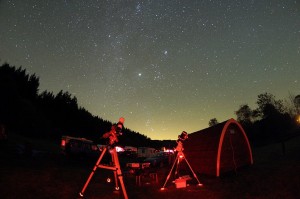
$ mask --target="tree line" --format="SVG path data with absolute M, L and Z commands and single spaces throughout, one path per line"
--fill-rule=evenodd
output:
M 295 136 L 300 135 L 300 95 L 295 96 L 291 94 L 287 100 L 277 100 L 273 94 L 267 92 L 258 95 L 256 103 L 257 108 L 253 109 L 247 104 L 240 105 L 239 109 L 235 113 L 238 121 L 243 127 L 249 139 L 253 145 L 265 145 L 271 143 L 278 142 L 282 143 L 284 151 L 284 145 L 285 141 Z M 209 126 L 212 126 L 218 124 L 218 120 L 214 118 L 209 121 Z
M 41 138 L 58 140 L 63 135 L 82 137 L 93 140 L 97 143 L 105 144 L 105 140 L 101 139 L 102 135 L 111 129 L 112 122 L 103 119 L 90 113 L 83 107 L 78 106 L 77 98 L 66 91 L 62 90 L 55 95 L 50 91 L 39 91 L 39 79 L 35 74 L 31 75 L 27 74 L 25 69 L 21 67 L 17 68 L 5 62 L 0 68 L 0 125 L 5 127 L 7 132 L 14 132 L 29 137 Z M 294 96 L 290 95 L 288 101 L 276 100 L 275 96 L 269 93 L 258 94 L 257 109 L 253 109 L 247 104 L 241 105 L 237 111 L 235 111 L 237 121 L 242 125 L 250 140 L 253 144 L 260 145 L 275 141 L 283 142 L 293 136 L 299 127 L 297 120 L 300 114 L 300 95 Z M 175 147 L 176 142 L 171 140 L 160 141 L 151 139 L 144 135 L 126 128 L 124 130 L 124 136 L 120 136 L 119 141 L 121 145 L 133 146 L 137 147 L 142 146 L 146 146 L 158 148 L 165 146 Z M 209 121 L 209 126 L 217 124 L 218 120 L 214 118 Z
M 5 126 L 6 132 L 12 132 L 29 137 L 41 138 L 57 140 L 61 139 L 61 135 L 66 135 L 87 138 L 101 144 L 105 144 L 106 140 L 101 139 L 102 135 L 110 129 L 113 123 L 91 114 L 83 107 L 78 106 L 77 98 L 66 91 L 62 90 L 56 94 L 46 90 L 39 93 L 39 79 L 35 74 L 31 75 L 27 74 L 25 69 L 21 67 L 17 68 L 5 62 L 0 68 L 0 125 Z M 135 146 L 135 147 L 144 146 L 149 146 L 159 148 L 165 145 L 170 145 L 169 141 L 156 141 L 151 139 L 144 135 L 126 128 L 123 130 L 124 136 L 119 136 L 119 141 L 120 145 Z

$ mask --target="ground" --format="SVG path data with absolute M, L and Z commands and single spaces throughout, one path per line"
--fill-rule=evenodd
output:
M 275 144 L 263 147 L 253 149 L 254 164 L 236 171 L 220 177 L 206 176 L 197 173 L 198 179 L 205 185 L 202 187 L 197 186 L 197 182 L 194 178 L 188 182 L 188 187 L 177 189 L 174 184 L 172 174 L 163 191 L 159 190 L 166 181 L 166 178 L 171 168 L 167 167 L 157 169 L 158 177 L 158 183 L 147 176 L 142 177 L 142 186 L 136 186 L 135 175 L 129 174 L 125 168 L 122 168 L 124 176 L 124 182 L 127 194 L 130 199 L 146 199 L 161 198 L 165 199 L 210 198 L 216 199 L 231 198 L 257 198 L 261 199 L 268 198 L 300 198 L 300 144 L 299 146 L 300 137 L 290 140 L 286 145 L 286 152 L 283 156 L 280 144 Z M 20 199 L 33 198 L 70 199 L 79 198 L 78 194 L 82 189 L 96 161 L 83 159 L 68 159 L 56 152 L 37 153 L 33 156 L 19 155 L 10 151 L 7 143 L 1 143 L 0 190 L 2 199 L 12 199 L 16 198 Z M 115 191 L 113 182 L 109 183 L 105 180 L 109 178 L 113 179 L 113 172 L 109 170 L 97 169 L 84 194 L 84 198 L 92 199 L 95 198 L 123 198 L 123 190 Z

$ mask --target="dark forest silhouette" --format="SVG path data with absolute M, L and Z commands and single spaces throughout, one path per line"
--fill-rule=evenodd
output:
M 269 143 L 282 143 L 282 149 L 285 154 L 285 142 L 289 139 L 295 136 L 299 135 L 299 124 L 296 118 L 299 118 L 300 110 L 300 105 L 298 99 L 300 95 L 296 96 L 297 97 L 290 96 L 290 102 L 284 105 L 284 101 L 275 99 L 275 96 L 269 93 L 264 93 L 259 95 L 256 103 L 258 107 L 253 110 L 246 104 L 240 106 L 239 110 L 235 112 L 237 116 L 237 121 L 241 123 L 251 142 L 255 145 L 265 145 Z
M 93 140 L 97 143 L 103 142 L 101 136 L 111 128 L 112 122 L 103 119 L 93 115 L 83 108 L 78 106 L 77 98 L 69 93 L 62 90 L 54 96 L 53 92 L 45 91 L 39 92 L 39 79 L 35 74 L 31 75 L 27 74 L 25 69 L 15 67 L 5 63 L 0 68 L 0 90 L 1 94 L 0 101 L 0 125 L 5 127 L 7 132 L 12 132 L 29 137 L 52 139 L 56 140 L 61 138 L 62 135 L 66 135 L 82 137 Z M 252 144 L 257 145 L 264 145 L 271 142 L 281 142 L 284 150 L 284 142 L 288 139 L 297 134 L 299 127 L 295 119 L 299 113 L 300 105 L 299 101 L 300 95 L 294 97 L 290 95 L 291 101 L 290 106 L 284 106 L 282 100 L 276 100 L 272 94 L 269 93 L 259 94 L 257 102 L 258 108 L 253 110 L 246 104 L 240 106 L 239 110 L 236 111 L 237 121 L 241 123 L 245 130 Z M 170 140 L 160 141 L 151 139 L 144 135 L 126 128 L 124 129 L 124 136 L 120 136 L 119 144 L 130 146 L 149 146 L 157 148 L 164 146 L 175 145 L 174 141 Z M 218 123 L 217 119 L 213 118 L 209 123 L 209 127 Z
M 39 92 L 39 79 L 35 74 L 31 75 L 27 74 L 25 69 L 15 67 L 5 63 L 0 68 L 0 90 L 1 94 L 0 101 L 0 125 L 5 126 L 6 132 L 13 132 L 24 136 L 31 137 L 58 140 L 64 135 L 83 137 L 90 139 L 98 143 L 106 144 L 101 138 L 104 133 L 110 130 L 112 122 L 103 119 L 93 115 L 83 108 L 78 106 L 77 98 L 69 93 L 62 90 L 56 95 L 48 91 Z M 163 146 L 167 146 L 175 142 L 168 140 L 163 141 L 157 140 L 152 140 L 144 135 L 126 128 L 123 131 L 124 136 L 120 136 L 119 141 L 119 145 L 136 146 L 134 147 L 145 146 L 149 146 L 159 148 Z

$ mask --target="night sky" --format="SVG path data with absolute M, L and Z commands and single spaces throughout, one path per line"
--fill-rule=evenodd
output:
M 116 123 L 121 116 L 125 117 L 125 127 L 145 135 L 152 139 L 176 139 L 183 130 L 189 133 L 206 128 L 210 119 L 215 118 L 220 122 L 237 117 L 234 113 L 244 103 L 255 109 L 258 95 L 267 92 L 275 95 L 276 99 L 287 99 L 290 94 L 299 95 L 300 89 L 300 2 L 296 0 L 152 0 L 145 1 L 139 0 L 78 0 L 74 1 L 64 0 L 0 0 L 0 62 L 23 68 L 30 74 L 36 74 L 40 79 L 40 92 L 47 90 L 56 94 L 61 90 L 67 91 L 78 99 L 78 104 L 94 115 Z

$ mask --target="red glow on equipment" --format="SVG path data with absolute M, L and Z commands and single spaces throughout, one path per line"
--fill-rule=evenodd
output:
M 61 144 L 61 145 L 63 148 L 66 144 L 66 140 L 62 139 Z
M 184 156 L 182 152 L 178 152 L 178 155 L 181 160 L 182 158 L 183 160 Z

